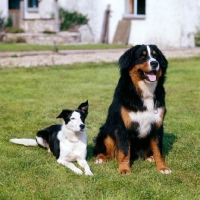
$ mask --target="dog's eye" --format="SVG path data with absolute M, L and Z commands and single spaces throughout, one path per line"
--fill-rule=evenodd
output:
M 73 118 L 72 116 L 71 120 L 75 120 L 74 116 Z

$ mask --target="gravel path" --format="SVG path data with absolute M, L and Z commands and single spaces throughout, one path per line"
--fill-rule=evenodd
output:
M 59 53 L 55 53 L 51 51 L 42 51 L 38 52 L 34 51 L 30 52 L 1 52 L 0 55 L 0 66 L 1 68 L 8 67 L 6 68 L 19 67 L 43 66 L 62 65 L 66 65 L 81 62 L 114 62 L 118 61 L 119 57 L 127 50 L 125 49 L 111 49 L 107 50 L 73 50 L 59 51 Z M 167 58 L 184 57 L 200 56 L 200 48 L 186 48 L 184 49 L 163 49 L 162 51 Z

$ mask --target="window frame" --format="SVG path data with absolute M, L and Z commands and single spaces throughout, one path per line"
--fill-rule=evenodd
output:
M 38 12 L 39 10 L 39 8 L 37 8 L 39 7 L 39 1 L 38 0 L 35 1 L 38 1 L 38 5 L 38 7 L 35 8 L 31 7 L 28 7 L 28 0 L 25 0 L 24 3 L 25 3 L 25 7 L 28 12 Z M 32 1 L 33 1 L 34 0 L 32 0 Z
M 123 15 L 123 18 L 128 19 L 145 19 L 146 17 L 146 0 L 145 1 L 145 14 L 137 14 L 137 9 L 138 1 L 140 0 L 133 0 L 134 4 L 132 5 L 134 9 L 133 12 L 133 14 L 126 13 L 127 12 L 126 8 L 126 4 L 128 4 L 128 6 L 132 6 L 131 5 L 129 0 L 125 0 L 125 12 Z

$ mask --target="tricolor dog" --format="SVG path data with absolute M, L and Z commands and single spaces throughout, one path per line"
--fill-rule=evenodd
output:
M 88 112 L 88 101 L 80 104 L 77 110 L 71 110 L 65 109 L 56 117 L 64 119 L 62 125 L 59 124 L 50 126 L 42 130 L 38 131 L 36 135 L 36 139 L 10 139 L 10 142 L 27 146 L 35 146 L 39 145 L 40 146 L 48 149 L 48 151 L 53 153 L 57 160 L 57 162 L 67 167 L 73 171 L 77 174 L 83 174 L 82 170 L 76 167 L 72 162 L 77 161 L 78 163 L 84 170 L 85 175 L 93 175 L 88 164 L 86 160 L 87 150 L 87 140 L 85 120 L 87 116 Z
M 122 174 L 127 174 L 131 172 L 130 167 L 130 160 L 139 154 L 141 156 L 145 159 L 151 161 L 155 161 L 157 170 L 164 174 L 169 174 L 171 171 L 164 161 L 162 147 L 163 149 L 163 133 L 164 135 L 163 125 L 164 117 L 166 113 L 164 82 L 168 63 L 162 52 L 158 49 L 156 45 L 136 45 L 125 52 L 119 59 L 120 77 L 114 93 L 113 100 L 108 110 L 107 118 L 105 124 L 101 127 L 97 136 L 94 140 L 95 144 L 94 152 L 96 156 L 95 164 L 99 164 L 107 161 L 107 159 L 116 157 L 118 164 L 118 171 Z

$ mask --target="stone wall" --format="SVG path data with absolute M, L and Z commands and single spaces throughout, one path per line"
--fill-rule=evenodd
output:
M 72 32 L 62 31 L 64 32 L 59 32 L 55 34 L 51 34 L 35 33 L 17 33 L 13 34 L 11 33 L 7 33 L 4 39 L 4 41 L 15 41 L 20 38 L 21 38 L 25 39 L 26 43 L 30 44 L 53 45 L 55 41 L 57 43 L 55 44 L 60 44 L 64 45 L 71 44 L 76 44 L 81 42 L 81 37 L 80 33 L 76 32 Z
M 27 19 L 29 20 L 23 19 L 25 20 L 20 20 L 20 28 L 22 28 L 25 32 L 34 33 L 40 33 L 44 31 L 58 32 L 59 30 L 59 24 L 56 23 L 56 20 L 52 19 Z

